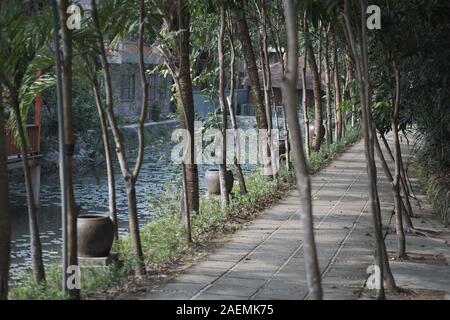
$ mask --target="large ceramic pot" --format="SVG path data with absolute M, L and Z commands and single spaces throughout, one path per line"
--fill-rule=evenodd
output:
M 208 193 L 213 194 L 219 195 L 221 193 L 220 192 L 219 169 L 210 169 L 206 171 L 205 178 L 205 182 L 207 187 Z M 234 180 L 233 175 L 231 170 L 227 170 L 226 175 L 226 185 L 228 193 L 230 193 L 232 189 Z
M 109 216 L 94 214 L 80 214 L 77 219 L 78 239 L 78 256 L 83 257 L 105 257 L 109 255 L 114 238 L 114 225 Z

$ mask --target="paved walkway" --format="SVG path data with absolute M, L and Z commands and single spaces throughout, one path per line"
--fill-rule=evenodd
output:
M 288 194 L 279 204 L 269 209 L 245 228 L 237 232 L 229 242 L 208 256 L 205 260 L 190 268 L 180 275 L 146 294 L 144 299 L 308 299 L 302 240 L 302 228 L 297 210 L 299 201 L 296 190 Z M 316 241 L 325 299 L 357 299 L 363 290 L 368 275 L 365 270 L 373 261 L 373 236 L 371 215 L 368 211 L 368 192 L 363 143 L 360 142 L 348 150 L 329 166 L 312 177 L 314 215 L 315 219 Z M 379 188 L 383 214 L 383 223 L 386 227 L 390 223 L 393 204 L 390 187 L 380 167 L 379 172 Z M 432 246 L 435 253 L 443 254 L 449 259 L 448 246 L 442 240 L 408 238 L 408 246 L 414 240 L 413 248 L 421 248 L 428 252 Z M 417 287 L 409 263 L 393 263 L 393 270 L 401 286 Z M 440 288 L 450 293 L 450 270 L 448 266 L 432 266 L 439 275 L 445 278 Z M 418 287 L 436 289 L 426 277 L 429 266 L 415 263 L 411 267 L 419 267 L 424 277 Z M 390 249 L 395 250 L 395 235 L 388 235 L 387 242 Z M 430 228 L 441 228 L 436 221 L 425 225 Z

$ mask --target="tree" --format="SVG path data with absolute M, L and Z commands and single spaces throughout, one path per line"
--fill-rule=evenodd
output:
M 228 104 L 228 109 L 230 114 L 231 122 L 234 132 L 235 143 L 236 149 L 234 156 L 234 164 L 236 168 L 237 172 L 237 178 L 239 183 L 241 196 L 247 194 L 247 190 L 245 180 L 240 162 L 240 141 L 238 128 L 234 105 L 235 106 L 234 100 L 235 96 L 236 78 L 235 66 L 236 54 L 234 38 L 234 31 L 231 13 L 228 9 L 227 11 L 227 31 L 230 48 L 230 84 L 229 95 L 227 100 Z
M 176 91 L 176 101 L 181 108 L 184 116 L 183 126 L 188 131 L 190 139 L 187 155 L 185 160 L 187 193 L 189 208 L 188 212 L 198 212 L 199 208 L 199 192 L 198 169 L 195 158 L 194 129 L 195 111 L 192 90 L 191 65 L 190 58 L 190 16 L 189 7 L 185 0 L 174 0 L 172 1 L 155 1 L 154 5 L 161 17 L 162 21 L 157 21 L 154 26 L 155 30 L 160 30 L 160 36 L 155 40 L 155 45 L 163 57 L 175 83 Z
M 326 101 L 327 126 L 327 144 L 333 144 L 333 121 L 331 92 L 330 69 L 329 43 L 331 23 L 329 23 L 326 29 L 325 34 L 325 41 L 324 56 L 325 64 L 324 62 L 325 79 Z
M 95 38 L 95 34 L 91 31 L 95 28 L 90 24 L 74 36 L 74 45 L 77 52 L 75 58 L 79 58 L 75 65 L 80 67 L 75 70 L 81 77 L 88 88 L 92 90 L 99 120 L 103 144 L 104 155 L 106 164 L 108 191 L 108 200 L 109 214 L 115 226 L 115 238 L 118 239 L 118 226 L 117 213 L 116 190 L 114 167 L 112 153 L 110 145 L 110 137 L 104 105 L 104 100 L 101 93 L 100 84 L 98 80 L 98 75 L 101 74 L 101 64 L 99 58 L 100 51 Z M 99 14 L 100 16 L 109 15 L 109 8 L 105 7 Z
M 334 91 L 335 95 L 334 94 L 336 125 L 336 140 L 339 141 L 341 140 L 343 133 L 343 117 L 341 107 L 342 100 L 341 93 L 341 88 L 339 70 L 339 62 L 337 46 L 336 37 L 334 33 L 334 27 L 331 32 L 331 44 L 332 48 L 333 68 Z
M 273 124 L 272 117 L 272 106 L 273 98 L 272 93 L 273 89 L 272 84 L 272 79 L 269 55 L 268 35 L 267 28 L 268 15 L 267 10 L 267 4 L 265 0 L 256 1 L 256 6 L 258 13 L 260 24 L 258 27 L 258 32 L 259 48 L 262 72 L 264 99 L 265 109 L 267 121 L 267 136 L 269 148 L 271 173 L 272 177 L 276 177 L 277 167 L 277 161 L 274 148 L 272 133 Z
M 113 107 L 113 98 L 111 78 L 104 42 L 104 38 L 95 0 L 91 0 L 92 15 L 95 31 L 97 43 L 100 49 L 100 60 L 102 67 L 105 86 L 106 102 L 106 107 L 105 109 L 109 124 L 111 125 L 112 132 L 116 148 L 116 152 L 126 189 L 128 205 L 129 223 L 129 229 L 135 253 L 135 271 L 138 276 L 146 274 L 144 258 L 140 236 L 136 198 L 136 183 L 139 175 L 143 160 L 144 144 L 144 126 L 145 116 L 147 112 L 147 89 L 148 85 L 145 76 L 143 49 L 144 45 L 145 15 L 145 4 L 143 0 L 139 1 L 139 23 L 138 40 L 139 62 L 139 68 L 142 86 L 142 102 L 140 114 L 138 122 L 138 154 L 134 168 L 130 168 L 126 154 L 126 149 L 123 140 L 122 135 L 117 122 Z
M 40 57 L 43 50 L 50 26 L 48 17 L 43 14 L 25 11 L 19 3 L 15 2 L 2 7 L 0 27 L 2 42 L 0 49 L 0 60 L 1 79 L 0 86 L 5 90 L 3 94 L 12 112 L 12 116 L 8 120 L 8 127 L 20 148 L 27 196 L 27 202 L 29 226 L 32 267 L 34 279 L 38 282 L 45 282 L 45 273 L 35 203 L 28 154 L 28 137 L 26 125 L 29 106 L 38 92 L 39 86 L 33 85 L 36 71 L 44 59 Z
M 346 36 L 356 68 L 356 76 L 361 100 L 362 122 L 362 128 L 364 137 L 365 153 L 367 164 L 367 170 L 369 185 L 369 206 L 372 214 L 374 226 L 376 250 L 375 255 L 376 259 L 376 263 L 380 271 L 380 279 L 384 279 L 379 283 L 378 298 L 383 299 L 385 296 L 384 285 L 385 280 L 389 290 L 396 290 L 395 282 L 390 269 L 386 249 L 382 233 L 382 226 L 380 206 L 377 187 L 377 174 L 374 153 L 374 145 L 375 133 L 370 106 L 370 86 L 368 64 L 368 50 L 366 29 L 365 14 L 367 7 L 367 1 L 363 0 L 358 5 L 350 6 L 349 0 L 345 0 L 343 14 Z
M 221 196 L 222 209 L 224 212 L 229 203 L 228 191 L 226 186 L 227 158 L 227 145 L 226 141 L 227 135 L 227 113 L 225 93 L 225 73 L 224 50 L 225 26 L 225 8 L 223 2 L 220 5 L 219 13 L 220 19 L 218 37 L 218 50 L 219 72 L 219 102 L 222 115 L 222 139 L 221 158 L 219 164 L 219 177 Z
M 8 196 L 9 192 L 8 187 L 8 179 L 7 162 L 5 128 L 4 110 L 2 90 L 0 85 L 0 181 L 3 181 L 0 184 L 0 258 L 0 300 L 5 300 L 8 296 L 8 287 L 9 273 L 10 253 L 11 231 L 11 219 Z M 0 70 L 0 84 L 2 79 L 1 72 Z M 3 16 L 3 12 L 0 12 L 0 16 Z
M 256 117 L 256 121 L 258 129 L 262 129 L 266 134 L 260 137 L 260 158 L 263 159 L 263 174 L 266 175 L 272 175 L 266 171 L 268 168 L 266 162 L 264 164 L 266 156 L 273 150 L 270 150 L 270 143 L 268 133 L 268 120 L 264 102 L 263 99 L 260 88 L 260 82 L 256 58 L 244 10 L 240 6 L 239 10 L 233 6 L 232 10 L 236 25 L 237 31 L 242 48 L 242 52 L 246 63 L 248 76 L 250 83 L 250 94 L 255 105 Z
M 288 43 L 288 54 L 287 69 L 283 81 L 283 94 L 286 105 L 286 116 L 288 121 L 293 143 L 293 154 L 297 179 L 297 187 L 300 197 L 300 210 L 304 230 L 303 243 L 307 279 L 309 291 L 312 299 L 322 299 L 322 293 L 319 268 L 314 238 L 313 220 L 311 194 L 311 183 L 305 154 L 301 144 L 302 138 L 296 109 L 297 101 L 296 86 L 298 62 L 297 55 L 297 28 L 296 9 L 293 0 L 283 0 Z
M 65 195 L 67 202 L 66 214 L 67 240 L 67 260 L 68 266 L 78 266 L 77 243 L 77 217 L 78 213 L 76 207 L 73 186 L 73 158 L 75 146 L 75 142 L 73 126 L 72 84 L 72 31 L 67 28 L 67 23 L 68 16 L 67 12 L 68 0 L 58 0 L 58 13 L 61 37 L 62 48 L 61 61 L 62 83 L 62 100 L 64 119 L 65 155 L 66 191 Z M 76 288 L 68 288 L 68 292 L 71 299 L 80 299 L 80 290 Z
M 314 135 L 311 144 L 311 149 L 316 151 L 320 149 L 325 132 L 323 124 L 322 107 L 321 80 L 319 76 L 319 72 L 313 47 L 311 42 L 309 30 L 308 26 L 307 11 L 305 13 L 305 18 L 303 22 L 304 26 L 305 44 L 305 66 L 306 64 L 306 57 L 307 57 L 310 68 L 312 75 L 313 88 L 315 117 L 314 122 Z M 305 113 L 307 113 L 307 109 L 305 107 Z M 310 129 L 305 128 L 305 132 Z

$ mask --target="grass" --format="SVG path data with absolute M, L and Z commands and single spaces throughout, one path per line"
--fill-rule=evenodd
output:
M 336 156 L 344 151 L 348 146 L 353 144 L 358 141 L 361 137 L 361 132 L 359 128 L 350 128 L 346 133 L 342 140 L 332 144 L 323 144 L 319 151 L 311 153 L 309 161 L 310 161 L 310 167 L 313 172 L 317 171 L 329 164 Z
M 446 170 L 435 163 L 430 159 L 429 154 L 424 148 L 416 152 L 413 163 L 413 168 L 418 175 L 421 187 L 432 205 L 435 212 L 440 215 L 445 226 L 447 226 L 450 222 L 450 215 L 449 211 L 450 207 L 450 177 L 448 173 L 448 169 Z
M 160 217 L 151 221 L 141 228 L 141 236 L 146 266 L 149 274 L 157 274 L 164 270 L 170 269 L 173 263 L 194 255 L 222 236 L 231 233 L 242 227 L 243 222 L 250 221 L 258 214 L 268 207 L 276 203 L 293 186 L 292 181 L 293 172 L 288 172 L 285 167 L 281 166 L 276 180 L 269 180 L 256 173 L 251 174 L 246 177 L 246 183 L 248 191 L 247 195 L 239 195 L 238 188 L 234 188 L 230 205 L 224 213 L 220 209 L 220 201 L 218 197 L 205 196 L 200 199 L 200 211 L 193 215 L 191 223 L 194 243 L 187 243 L 185 229 L 179 218 L 179 207 L 180 201 L 177 186 L 167 186 L 167 191 L 158 198 L 151 201 L 152 211 L 159 213 Z M 81 290 L 84 297 L 89 297 L 102 290 L 120 285 L 126 282 L 133 273 L 134 257 L 131 239 L 128 235 L 120 238 L 113 246 L 113 250 L 117 252 L 123 264 L 119 266 L 113 265 L 106 268 L 83 268 L 81 272 Z M 18 284 L 10 288 L 10 299 L 62 299 L 67 298 L 61 293 L 60 286 L 61 273 L 59 265 L 55 264 L 47 268 L 47 282 L 45 287 L 35 283 L 30 274 L 25 275 Z M 358 141 L 361 135 L 359 130 L 350 130 L 341 142 L 329 145 L 324 144 L 319 152 L 313 152 L 310 156 L 310 165 L 311 171 L 315 172 L 329 163 L 349 145 Z

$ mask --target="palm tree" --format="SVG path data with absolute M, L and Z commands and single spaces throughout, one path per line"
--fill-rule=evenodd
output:
M 51 81 L 49 82 L 34 79 L 36 71 L 43 65 L 48 64 L 48 57 L 45 53 L 44 45 L 50 32 L 50 17 L 42 12 L 26 12 L 19 2 L 10 3 L 3 7 L 2 19 L 0 23 L 0 30 L 2 41 L 0 49 L 0 69 L 2 73 L 0 86 L 4 88 L 4 95 L 9 106 L 12 110 L 12 115 L 8 120 L 8 126 L 20 147 L 25 180 L 30 234 L 31 257 L 34 277 L 37 282 L 45 282 L 45 271 L 42 256 L 42 249 L 40 240 L 34 196 L 28 154 L 28 138 L 26 126 L 29 107 L 37 93 L 47 86 L 52 85 Z

